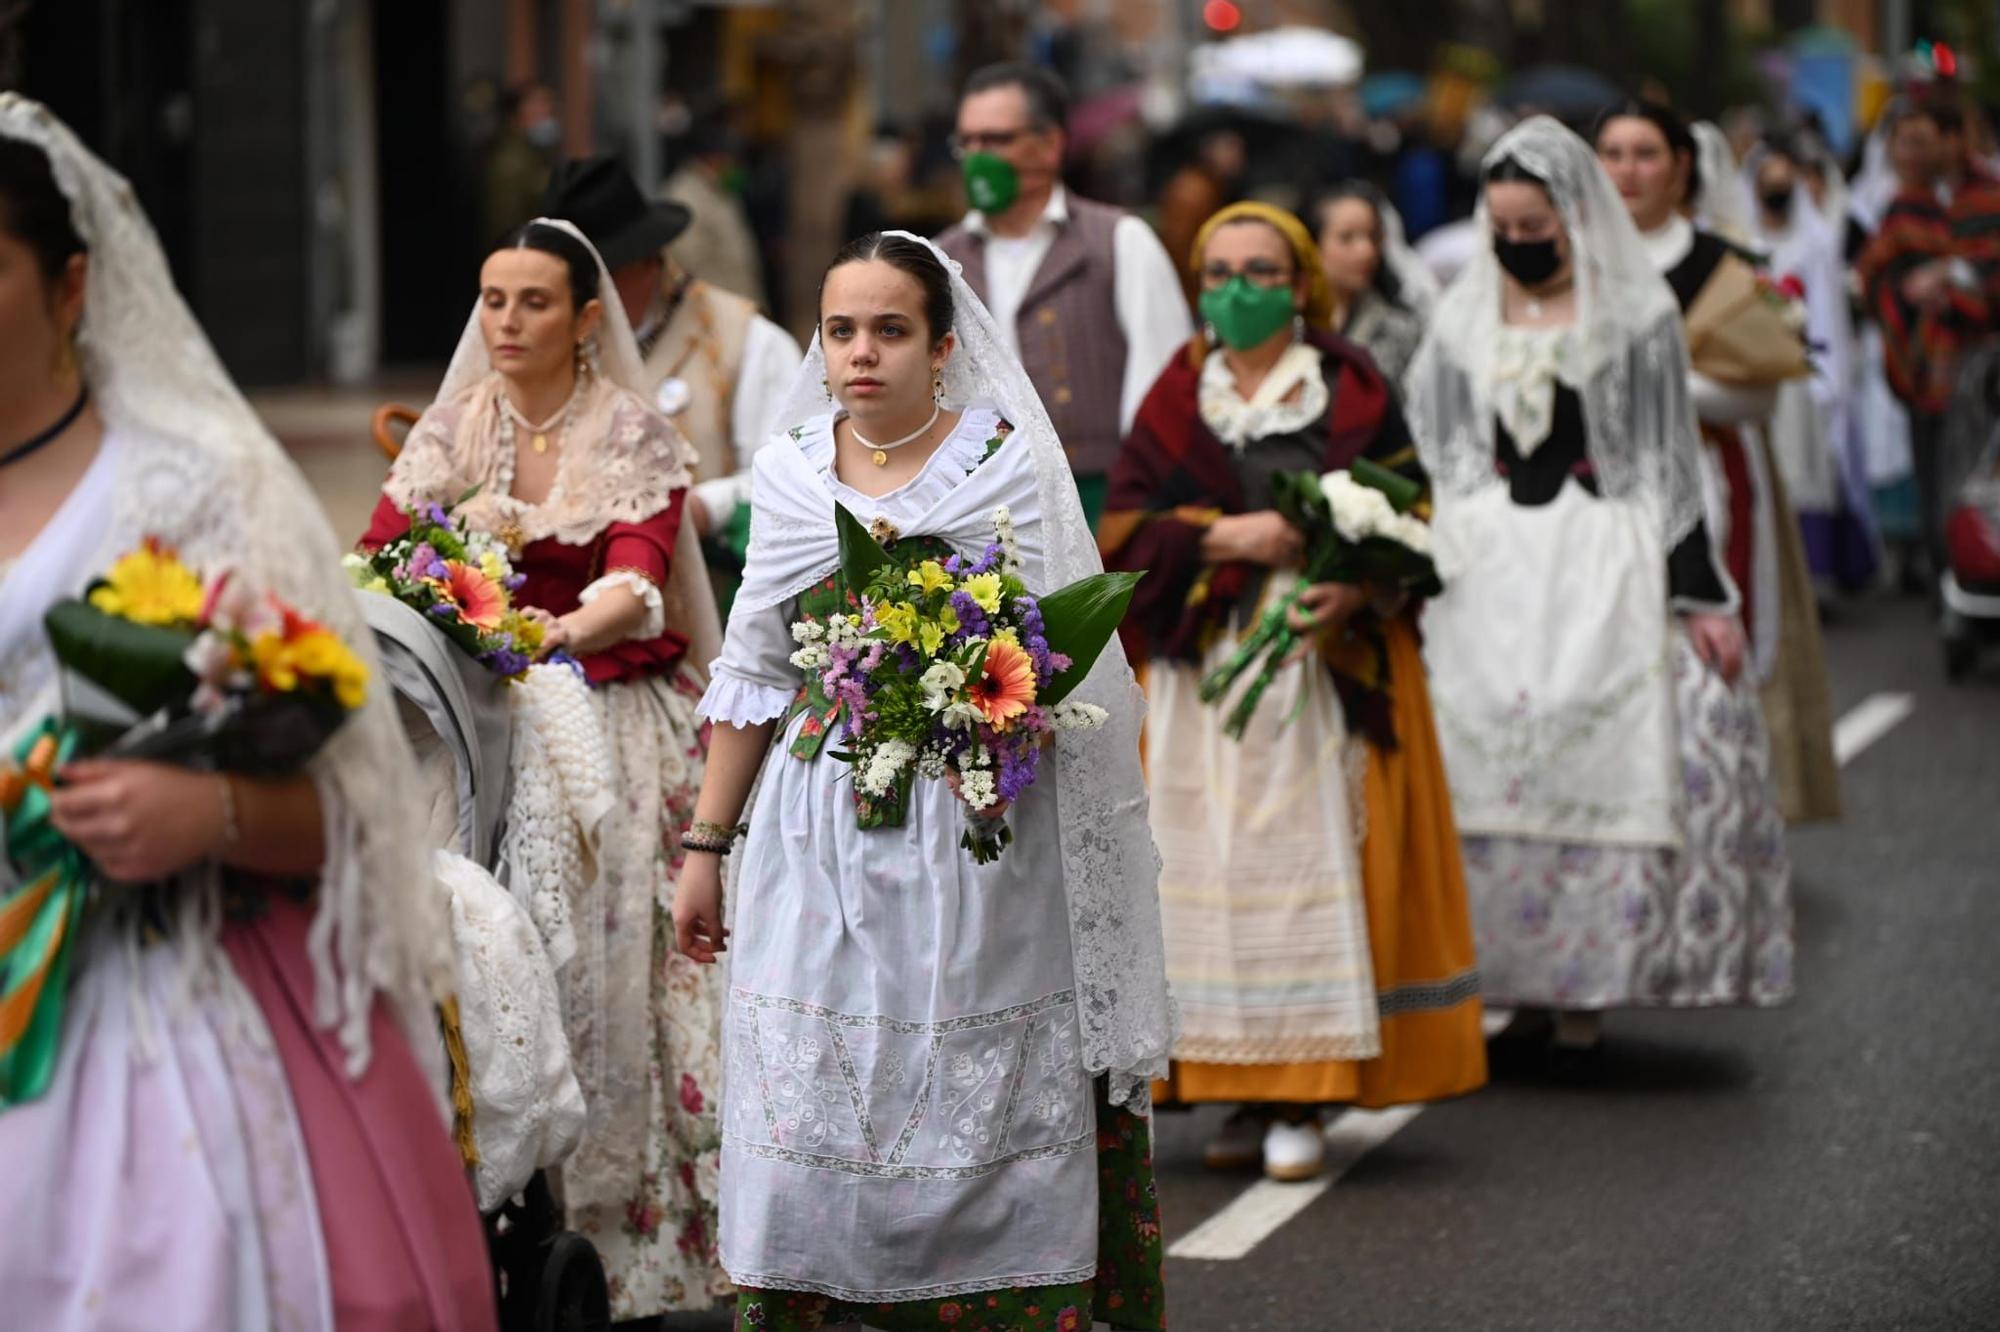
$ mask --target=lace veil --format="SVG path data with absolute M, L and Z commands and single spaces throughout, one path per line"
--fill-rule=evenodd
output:
M 1735 154 L 1724 131 L 1712 121 L 1693 122 L 1689 129 L 1697 144 L 1701 191 L 1696 203 L 1695 224 L 1737 245 L 1752 245 L 1755 237 L 1754 214 L 1750 194 L 1739 171 Z
M 1382 258 L 1396 278 L 1401 299 L 1410 310 L 1426 320 L 1432 314 L 1441 292 L 1437 277 L 1409 242 L 1400 212 L 1386 197 L 1378 196 L 1375 203 L 1383 234 Z
M 1654 268 L 1621 200 L 1587 143 L 1552 118 L 1537 115 L 1508 131 L 1486 154 L 1484 170 L 1511 157 L 1546 184 L 1570 239 L 1577 303 L 1572 372 L 1584 406 L 1590 458 L 1603 495 L 1636 501 L 1656 520 L 1664 547 L 1670 548 L 1695 527 L 1703 514 L 1698 431 L 1688 391 L 1688 363 L 1678 304 Z M 1405 382 L 1407 411 L 1423 462 L 1441 499 L 1467 495 L 1503 483 L 1494 466 L 1493 354 L 1501 333 L 1502 274 L 1491 244 L 1488 214 L 1483 198 L 1474 221 L 1481 244 L 1439 302 Z
M 1104 707 L 1111 719 L 1099 732 L 1064 732 L 1057 740 L 1060 823 L 1085 1064 L 1093 1072 L 1109 1072 L 1111 1097 L 1118 1104 L 1144 1104 L 1150 1080 L 1165 1074 L 1175 1023 L 1167 989 L 1157 884 L 1160 859 L 1151 837 L 1139 745 L 1145 703 L 1119 642 L 1114 638 L 1071 699 Z M 995 408 L 1031 446 L 1049 588 L 1061 587 L 1104 569 L 1065 455 L 1037 391 L 1019 361 L 1007 350 L 992 316 L 964 279 L 959 265 L 930 241 L 903 231 L 890 233 L 925 244 L 952 275 L 956 346 L 943 372 L 944 402 L 949 409 L 977 405 Z M 781 434 L 827 413 L 825 353 L 816 334 L 775 419 Z M 832 570 L 832 558 L 825 565 L 758 599 L 772 605 L 795 595 Z
M 587 542 L 609 521 L 639 521 L 660 512 L 672 490 L 692 485 L 695 450 L 676 429 L 651 409 L 653 395 L 632 328 L 599 252 L 571 221 L 543 217 L 532 222 L 566 232 L 583 245 L 597 266 L 602 310 L 597 333 L 597 375 L 621 392 L 606 396 L 578 421 L 572 433 L 591 453 L 586 465 L 565 466 L 562 497 L 552 492 L 542 506 L 542 522 L 530 526 L 529 539 L 551 534 L 572 545 Z M 410 497 L 404 491 L 441 489 L 429 471 L 442 466 L 485 482 L 498 460 L 482 456 L 495 450 L 496 442 L 478 421 L 458 417 L 432 431 L 427 420 L 414 429 L 387 488 L 400 502 Z M 693 524 L 681 524 L 664 595 L 665 624 L 689 638 L 688 662 L 707 663 L 720 651 L 720 622 Z M 499 383 L 480 326 L 479 304 L 476 300 L 437 393 L 433 413 L 454 413 L 463 402 L 465 417 L 492 410 Z M 482 494 L 470 506 L 505 501 Z
M 89 567 L 100 569 L 144 535 L 159 535 L 198 570 L 236 570 L 330 627 L 372 671 L 369 698 L 310 766 L 324 808 L 326 852 L 309 947 L 316 975 L 315 1020 L 338 1030 L 352 1076 L 364 1071 L 370 1055 L 369 1018 L 377 994 L 390 998 L 410 1033 L 414 1053 L 442 1077 L 432 1001 L 450 986 L 453 966 L 443 899 L 433 886 L 409 776 L 413 763 L 370 632 L 340 562 L 341 549 L 317 500 L 233 383 L 174 285 L 161 248 L 129 185 L 39 103 L 0 91 L 0 135 L 34 144 L 46 154 L 89 253 L 88 295 L 78 344 L 84 376 L 118 448 L 113 515 Z M 220 892 L 212 878 L 180 894 L 180 929 L 194 959 L 213 958 Z

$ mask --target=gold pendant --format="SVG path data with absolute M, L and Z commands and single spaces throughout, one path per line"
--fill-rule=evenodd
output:
M 884 467 L 889 459 L 888 452 L 878 449 L 873 452 L 871 456 L 873 464 L 878 467 Z
M 545 433 L 536 433 L 532 440 L 532 449 L 537 454 L 544 454 L 548 451 L 549 441 Z
M 515 518 L 509 517 L 503 521 L 497 534 L 508 549 L 511 556 L 519 556 L 525 544 L 525 531 Z

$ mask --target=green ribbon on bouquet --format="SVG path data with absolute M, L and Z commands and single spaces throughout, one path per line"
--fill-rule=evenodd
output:
M 45 1091 L 55 1070 L 70 962 L 92 875 L 85 856 L 56 830 L 49 818 L 55 772 L 78 752 L 80 733 L 48 718 L 28 734 L 14 750 L 14 770 L 0 771 L 0 812 L 5 818 L 4 853 L 24 881 L 0 898 L 0 1109 L 36 1098 Z

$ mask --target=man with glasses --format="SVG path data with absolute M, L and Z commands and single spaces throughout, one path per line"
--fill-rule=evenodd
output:
M 971 211 L 938 239 L 941 247 L 963 265 L 966 281 L 978 292 L 1029 373 L 1064 444 L 1093 528 L 1103 508 L 1108 479 L 1125 431 L 1154 380 L 1193 331 L 1176 265 L 1144 221 L 1121 210 L 1069 195 L 1059 179 L 1066 143 L 1067 92 L 1053 72 L 1027 63 L 1003 63 L 982 68 L 970 78 L 960 103 L 952 149 L 962 164 Z

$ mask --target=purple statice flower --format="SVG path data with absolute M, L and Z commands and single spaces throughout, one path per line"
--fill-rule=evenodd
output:
M 1050 652 L 1049 663 L 1052 674 L 1059 674 L 1070 669 L 1074 661 L 1068 655 L 1057 652 Z
M 917 669 L 920 662 L 919 656 L 909 644 L 896 644 L 895 649 L 900 669 L 906 673 Z
M 495 673 L 504 676 L 515 676 L 526 670 L 531 663 L 531 658 L 509 647 L 501 647 L 488 652 L 481 660 Z
M 424 510 L 424 516 L 432 524 L 447 528 L 450 524 L 450 517 L 441 505 L 431 502 Z
M 457 613 L 457 607 L 447 602 L 440 602 L 428 607 L 428 613 L 439 618 L 453 618 Z
M 503 582 L 506 589 L 511 592 L 519 590 L 526 583 L 526 575 L 521 573 L 510 574 Z
M 942 567 L 946 573 L 956 577 L 964 571 L 965 567 L 963 560 L 956 554 L 951 554 L 943 563 Z
M 1017 801 L 1035 781 L 1041 749 L 1031 736 L 1026 743 L 1015 742 L 999 746 L 995 751 L 998 764 L 996 775 L 996 788 L 1000 798 L 1009 802 Z
M 860 662 L 860 669 L 863 674 L 872 674 L 881 664 L 888 652 L 889 646 L 885 641 L 877 640 L 870 644 Z
M 990 625 L 986 616 L 969 593 L 961 590 L 951 594 L 950 603 L 959 618 L 962 636 L 983 637 L 990 633 Z
M 1033 662 L 1038 684 L 1047 684 L 1051 676 L 1051 655 L 1045 632 L 1045 626 L 1038 602 L 1033 597 L 1023 596 L 1015 599 L 1014 606 L 1019 622 L 1023 646 Z

